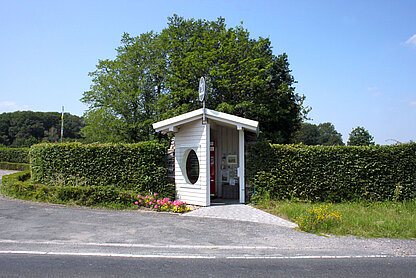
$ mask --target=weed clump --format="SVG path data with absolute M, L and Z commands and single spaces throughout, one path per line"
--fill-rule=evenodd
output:
M 339 211 L 335 210 L 330 202 L 329 204 L 323 204 L 319 206 L 315 206 L 310 208 L 301 216 L 296 218 L 296 223 L 299 227 L 300 230 L 307 232 L 312 232 L 312 233 L 328 231 L 332 227 L 339 224 L 342 220 L 342 216 Z

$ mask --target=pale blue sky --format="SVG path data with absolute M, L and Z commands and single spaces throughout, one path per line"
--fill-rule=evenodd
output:
M 236 27 L 242 20 L 253 38 L 270 37 L 276 55 L 286 52 L 297 84 L 297 93 L 306 95 L 306 104 L 313 108 L 309 116 L 313 123 L 332 122 L 347 142 L 349 132 L 356 126 L 364 126 L 374 137 L 377 144 L 389 144 L 391 138 L 403 142 L 416 141 L 416 1 L 202 1 L 56 1 L 6 1 L 2 0 L 0 13 L 0 113 L 21 110 L 44 111 L 60 111 L 63 104 L 68 112 L 81 116 L 86 108 L 79 100 L 92 83 L 87 72 L 93 71 L 99 59 L 114 58 L 116 47 L 120 45 L 121 35 L 125 32 L 136 35 L 153 30 L 158 32 L 167 26 L 167 18 L 175 13 L 186 18 L 214 20 L 220 16 L 225 18 L 228 27 Z

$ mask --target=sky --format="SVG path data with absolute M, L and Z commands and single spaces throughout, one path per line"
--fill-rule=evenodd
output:
M 296 92 L 306 97 L 304 104 L 312 108 L 308 122 L 315 124 L 331 122 L 346 142 L 352 129 L 358 126 L 366 128 L 374 138 L 377 144 L 416 141 L 416 1 L 364 1 L 276 1 L 223 0 L 199 1 L 176 0 L 172 1 L 87 1 L 35 1 L 1 0 L 0 19 L 0 113 L 26 110 L 37 111 L 61 111 L 63 105 L 66 112 L 80 116 L 88 109 L 80 100 L 92 83 L 88 73 L 94 71 L 99 59 L 114 59 L 123 33 L 126 32 L 133 36 L 150 31 L 158 32 L 167 27 L 167 18 L 175 14 L 187 18 L 215 20 L 219 17 L 224 17 L 228 28 L 242 24 L 249 31 L 252 38 L 264 37 L 271 40 L 275 56 L 287 52 L 292 73 L 296 81 Z

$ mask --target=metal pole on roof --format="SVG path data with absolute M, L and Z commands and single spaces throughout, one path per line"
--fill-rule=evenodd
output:
M 206 124 L 206 111 L 205 104 L 205 100 L 204 98 L 203 105 L 203 124 Z
M 203 102 L 203 115 L 202 124 L 206 125 L 206 113 L 205 102 L 207 97 L 206 94 L 206 85 L 204 77 L 201 77 L 199 84 L 199 100 Z

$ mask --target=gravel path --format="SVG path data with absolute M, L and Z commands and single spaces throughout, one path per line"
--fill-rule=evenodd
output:
M 243 221 L 276 225 L 283 227 L 291 228 L 295 228 L 298 226 L 291 222 L 258 209 L 248 205 L 240 204 L 229 204 L 227 205 L 218 205 L 207 207 L 202 207 L 190 212 L 183 214 L 185 216 L 202 217 L 224 219 Z

